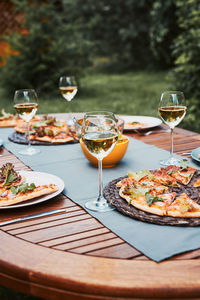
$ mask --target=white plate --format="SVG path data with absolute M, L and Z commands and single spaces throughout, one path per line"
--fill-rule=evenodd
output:
M 200 147 L 199 147 L 195 149 L 191 152 L 191 157 L 195 160 L 199 162 L 200 162 L 199 153 L 200 155 Z
M 125 121 L 124 130 L 129 130 L 131 131 L 137 129 L 137 128 L 128 128 L 126 127 L 126 123 L 133 122 L 139 122 L 146 125 L 141 128 L 138 128 L 138 131 L 139 130 L 152 128 L 158 126 L 162 124 L 162 123 L 161 119 L 153 117 L 145 116 L 122 116 L 121 118 Z
M 23 207 L 43 202 L 48 200 L 56 196 L 62 192 L 64 188 L 64 184 L 63 180 L 56 176 L 51 174 L 41 172 L 27 171 L 20 171 L 19 174 L 23 176 L 25 176 L 27 184 L 28 183 L 35 183 L 36 186 L 41 185 L 51 184 L 55 184 L 58 186 L 58 190 L 55 192 L 50 194 L 35 198 L 19 203 L 13 205 L 5 206 L 0 207 L 0 209 L 4 209 L 15 208 Z

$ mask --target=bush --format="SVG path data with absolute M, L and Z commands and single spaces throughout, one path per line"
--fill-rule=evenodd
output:
M 174 88 L 178 89 L 183 90 L 187 97 L 200 98 L 200 54 L 199 56 L 200 50 L 200 4 L 199 0 L 192 0 L 188 1 L 182 0 L 177 0 L 177 8 L 178 24 L 181 30 L 181 32 L 175 40 L 172 53 L 174 57 L 175 61 L 175 67 L 172 73 L 172 79 Z M 199 108 L 200 104 L 197 104 Z
M 107 57 L 117 66 L 119 70 L 130 68 L 144 68 L 152 63 L 153 56 L 150 48 L 149 29 L 151 20 L 150 13 L 152 2 L 151 0 L 117 0 L 113 1 L 101 0 L 96 1 L 92 0 L 74 0 L 74 4 L 77 17 L 81 18 L 85 28 L 85 33 L 86 39 L 94 42 L 95 46 L 93 49 L 93 54 Z
M 34 88 L 39 92 L 55 93 L 58 87 L 58 79 L 61 75 L 70 74 L 80 77 L 83 69 L 89 64 L 88 55 L 88 44 L 83 38 L 81 29 L 79 23 L 74 21 L 71 17 L 72 13 L 70 12 L 72 8 L 70 5 L 71 1 L 66 1 L 64 3 L 58 1 L 22 0 L 13 0 L 16 6 L 16 10 L 23 12 L 25 16 L 24 28 L 23 32 L 27 34 L 14 33 L 12 36 L 5 38 L 14 50 L 18 51 L 19 55 L 9 57 L 5 66 L 1 67 L 0 76 L 0 82 L 7 92 L 12 93 L 17 89 L 22 88 Z
M 150 38 L 150 45 L 154 55 L 154 59 L 161 69 L 168 68 L 173 66 L 173 59 L 171 54 L 171 50 L 174 39 L 176 38 L 179 32 L 178 24 L 176 14 L 176 7 L 175 0 L 169 0 L 165 1 L 157 0 L 153 2 L 153 5 L 151 11 L 151 15 Z

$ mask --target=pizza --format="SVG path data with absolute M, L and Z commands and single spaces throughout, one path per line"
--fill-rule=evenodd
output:
M 14 115 L 5 111 L 5 109 L 1 109 L 0 114 L 0 128 L 13 127 L 20 126 L 22 124 L 26 124 L 26 122 L 24 121 L 16 115 Z M 37 115 L 36 117 L 35 115 L 32 120 L 35 121 L 39 120 L 38 119 Z
M 147 125 L 147 124 L 136 121 L 132 121 L 134 122 L 129 122 L 125 123 L 124 128 L 127 129 L 134 129 L 132 130 L 137 129 L 142 129 L 146 127 Z
M 119 190 L 120 197 L 124 199 L 131 205 L 140 210 L 153 214 L 161 216 L 180 217 L 200 217 L 200 205 L 198 201 L 200 198 L 200 172 L 193 167 L 188 166 L 185 159 L 181 166 L 169 166 L 160 168 L 156 170 L 145 170 L 138 172 L 129 172 L 127 177 L 119 181 L 116 185 Z
M 47 185 L 41 185 L 37 186 L 33 183 L 30 183 L 30 184 L 26 182 L 26 178 L 20 175 L 14 170 L 14 166 L 10 163 L 5 163 L 0 170 L 0 207 L 3 206 L 7 206 L 22 202 L 45 195 L 52 193 L 57 191 L 58 189 L 57 185 L 51 183 Z
M 0 114 L 0 128 L 9 127 L 14 127 L 16 124 L 16 117 L 12 114 L 5 112 L 5 110 L 3 109 L 1 109 Z
M 41 118 L 41 119 L 36 121 L 32 121 L 30 124 L 30 140 L 34 141 L 38 141 L 56 144 L 57 143 L 65 143 L 69 142 L 74 141 L 75 136 L 73 136 L 73 135 L 69 129 L 67 123 L 63 120 L 56 120 L 56 118 L 46 115 Z M 15 127 L 15 131 L 18 133 L 22 134 L 26 134 L 27 130 L 27 124 L 24 122 L 19 124 Z

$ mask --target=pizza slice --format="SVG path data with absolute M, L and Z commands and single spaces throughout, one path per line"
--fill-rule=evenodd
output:
M 136 208 L 143 211 L 158 215 L 165 215 L 166 213 L 165 203 L 157 197 L 157 201 L 153 201 L 155 202 L 150 205 L 147 203 L 147 199 L 145 195 L 146 194 L 135 194 L 131 193 L 129 188 L 126 186 L 122 186 L 120 189 L 119 194 L 121 197 L 127 201 L 129 205 L 133 205 Z
M 189 183 L 194 174 L 196 170 L 196 168 L 188 166 L 188 160 L 184 159 L 181 161 L 181 165 L 179 166 L 172 165 L 162 168 L 161 169 L 176 180 L 179 183 L 186 185 Z
M 152 171 L 153 177 L 154 175 L 153 181 L 154 181 L 161 184 L 162 185 L 170 186 L 174 187 L 178 187 L 179 186 L 176 179 L 171 176 L 168 171 L 169 170 L 165 168 L 162 168 Z
M 200 205 L 191 199 L 186 193 L 183 193 L 175 199 L 172 203 L 172 204 L 168 206 L 167 210 L 167 214 L 168 216 L 179 217 L 200 217 Z
M 126 178 L 125 178 L 116 183 L 116 186 L 119 187 L 125 186 L 128 185 L 132 185 L 137 182 L 135 180 L 133 177 L 128 177 Z
M 193 183 L 193 187 L 200 187 L 200 178 L 199 178 Z
M 135 186 L 137 187 L 132 187 L 129 185 L 125 186 L 120 187 L 119 195 L 124 199 L 131 205 L 132 205 L 138 209 L 152 214 L 161 215 L 166 215 L 167 208 L 173 201 L 176 195 L 175 191 L 171 193 L 165 191 L 161 188 L 158 192 L 155 187 L 148 188 L 144 188 L 138 185 Z
M 33 182 L 29 185 L 27 182 L 26 184 L 22 184 L 17 186 L 17 187 L 12 186 L 10 189 L 5 190 L 3 194 L 0 194 L 0 206 L 7 206 L 22 202 L 52 193 L 58 190 L 58 189 L 57 185 L 53 184 L 44 185 L 38 186 L 36 187 Z
M 8 127 L 14 127 L 16 124 L 16 117 L 12 114 L 5 112 L 5 111 L 3 108 L 0 112 L 0 126 L 1 128 Z
M 59 143 L 65 143 L 69 142 L 74 141 L 74 138 L 71 136 L 66 132 L 61 132 L 55 131 L 57 132 L 50 130 L 46 130 L 44 134 L 44 135 L 36 133 L 37 134 L 31 135 L 30 134 L 30 139 L 39 141 L 46 142 L 54 144 Z

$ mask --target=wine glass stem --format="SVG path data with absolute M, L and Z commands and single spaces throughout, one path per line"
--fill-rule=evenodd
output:
M 27 135 L 28 147 L 31 147 L 30 140 L 30 122 L 27 122 Z
M 171 132 L 171 145 L 170 152 L 170 156 L 173 157 L 173 128 L 170 128 Z
M 98 171 L 99 187 L 99 193 L 97 201 L 99 202 L 99 206 L 102 198 L 103 183 L 102 176 L 102 159 L 98 159 Z

